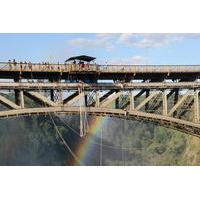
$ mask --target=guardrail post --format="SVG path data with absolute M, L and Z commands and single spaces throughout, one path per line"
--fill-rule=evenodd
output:
M 85 103 L 86 108 L 88 105 L 88 96 L 87 92 L 84 91 L 84 97 L 85 101 L 84 99 Z
M 118 98 L 116 98 L 115 103 L 115 107 L 117 110 L 120 106 L 119 103 L 120 105 L 120 101 L 119 96 Z M 119 90 L 115 91 L 118 92 L 119 92 Z
M 96 98 L 95 107 L 99 107 L 99 91 L 96 91 Z
M 194 92 L 194 122 L 198 123 L 199 121 L 199 92 L 200 91 L 196 90 Z
M 24 97 L 23 90 L 20 90 L 20 100 L 19 98 L 21 108 L 24 108 Z
M 179 99 L 179 89 L 175 89 L 174 98 L 174 105 L 176 105 Z M 177 111 L 174 111 L 173 116 L 174 117 L 177 115 Z
M 150 94 L 150 90 L 148 88 L 146 91 L 146 98 L 148 98 Z M 145 106 L 145 110 L 146 112 L 149 108 L 149 102 L 147 102 Z
M 167 101 L 167 97 L 165 89 L 162 94 L 163 102 L 163 115 L 167 116 L 168 110 Z
M 134 102 L 134 95 L 132 91 L 129 92 L 130 106 L 130 110 L 134 110 L 135 107 Z
M 15 102 L 19 107 L 21 105 L 20 94 L 20 90 L 18 89 L 14 89 L 15 97 Z M 19 78 L 15 78 L 14 81 L 15 82 L 19 82 L 20 79 Z

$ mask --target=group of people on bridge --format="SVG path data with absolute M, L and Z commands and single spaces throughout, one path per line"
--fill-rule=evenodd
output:
M 66 70 L 72 71 L 77 70 L 89 70 L 89 63 L 85 63 L 81 61 L 79 62 L 74 61 L 70 64 L 66 63 L 62 65 L 58 63 L 56 64 L 50 64 L 49 62 L 45 62 L 34 64 L 30 62 L 17 62 L 14 58 L 11 62 L 11 60 L 8 60 L 8 61 L 9 70 L 17 70 L 24 71 L 28 70 L 29 71 L 36 70 L 47 71 L 56 70 L 60 71 L 61 69 Z
M 11 62 L 11 60 L 8 60 L 9 71 L 10 70 L 15 70 L 26 71 L 26 70 L 30 71 L 34 70 L 45 71 L 62 71 L 60 70 L 69 71 L 90 70 L 91 68 L 90 62 L 94 60 L 96 58 L 92 57 L 83 55 L 81 56 L 72 57 L 66 60 L 64 64 L 59 64 L 59 62 L 56 64 L 51 64 L 48 62 L 37 63 L 25 62 L 21 62 L 23 61 L 17 62 L 14 58 Z
M 30 62 L 27 63 L 26 61 L 24 62 L 17 62 L 14 58 L 13 61 L 9 60 L 8 61 L 8 65 L 10 70 L 18 69 L 17 68 L 18 65 L 20 68 L 20 70 L 26 70 L 27 69 L 32 70 L 32 63 Z

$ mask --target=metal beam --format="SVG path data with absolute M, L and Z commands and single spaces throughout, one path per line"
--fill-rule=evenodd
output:
M 122 96 L 122 92 L 120 91 L 116 93 L 111 95 L 105 99 L 101 102 L 100 103 L 100 107 L 106 107 L 107 106 L 119 97 L 120 97 L 121 94 Z
M 179 89 L 175 89 L 174 94 L 174 102 L 173 100 L 174 105 L 172 106 L 176 105 L 177 101 L 178 103 L 179 97 Z M 177 111 L 174 111 L 173 113 L 173 117 L 176 117 L 177 115 Z
M 150 90 L 148 88 L 146 91 L 146 100 L 148 98 L 150 94 Z M 149 108 L 149 103 L 148 101 L 145 105 L 145 110 L 146 112 Z
M 137 89 L 144 89 L 143 94 L 146 88 L 151 89 L 173 89 L 177 88 L 188 89 L 200 88 L 200 82 L 153 82 L 145 83 L 147 82 L 139 83 L 135 82 L 129 83 L 105 83 L 91 84 L 83 83 L 85 84 L 75 83 L 49 83 L 51 82 L 45 83 L 40 83 L 14 82 L 9 83 L 7 82 L 0 82 L 0 89 L 5 89 L 12 90 L 10 89 L 29 90 L 38 90 L 39 87 L 42 90 L 58 89 L 67 90 L 71 89 L 76 89 L 76 90 L 81 87 L 84 87 L 85 90 L 110 90 L 114 91 L 118 89 L 130 90 Z M 140 94 L 137 96 L 141 96 Z
M 94 114 L 104 116 L 118 117 L 127 119 L 127 118 L 136 120 L 149 121 L 150 121 L 156 124 L 160 124 L 160 125 L 165 127 L 169 127 L 182 131 L 186 133 L 189 133 L 200 137 L 200 124 L 180 119 L 177 119 L 172 117 L 164 116 L 156 114 L 142 112 L 134 110 L 130 111 L 126 111 L 119 109 L 102 108 L 98 108 L 90 107 L 92 108 L 84 107 L 82 109 L 83 112 L 86 112 L 92 115 Z M 44 107 L 34 108 L 18 109 L 6 111 L 1 111 L 0 114 L 0 118 L 31 115 L 38 114 L 46 114 L 51 112 L 54 113 L 60 113 L 71 114 L 80 113 L 80 111 L 79 107 L 67 107 L 59 106 L 57 107 Z
M 139 98 L 141 95 L 147 91 L 146 89 L 142 89 L 139 93 L 135 95 L 135 99 Z
M 76 96 L 70 100 L 64 103 L 64 106 L 72 105 L 73 104 L 79 100 L 80 99 L 84 97 L 85 96 L 84 92 L 82 92 L 80 93 Z
M 167 116 L 168 110 L 167 97 L 166 91 L 163 91 L 162 95 L 163 105 L 163 115 Z
M 8 99 L 1 95 L 0 96 L 0 102 L 7 107 L 10 108 L 17 109 L 19 109 L 22 108 Z
M 198 115 L 200 114 L 199 111 L 199 92 L 197 89 L 194 93 L 194 122 L 199 123 L 200 116 Z
M 129 93 L 130 105 L 130 110 L 133 110 L 135 107 L 135 101 L 134 103 L 135 99 L 133 98 L 135 98 L 134 94 L 130 91 Z
M 163 107 L 163 99 L 160 99 L 157 103 L 152 109 L 153 110 L 158 110 L 162 105 Z M 167 96 L 167 101 L 169 99 L 172 94 L 173 94 L 175 90 L 173 90 L 169 92 L 166 96 Z M 167 92 L 165 90 L 162 92 Z
M 100 98 L 100 102 L 101 102 L 110 96 L 115 93 L 115 90 L 111 90 L 106 93 L 101 97 Z
M 79 95 L 79 92 L 77 91 L 75 92 L 69 96 L 67 97 L 63 100 L 63 104 L 67 103 L 69 101 Z
M 21 89 L 19 95 L 20 95 L 19 99 L 20 97 L 20 104 L 21 108 L 22 108 L 26 107 L 24 105 L 24 93 Z
M 135 109 L 138 110 L 142 108 L 142 107 L 146 105 L 146 103 L 147 103 L 154 97 L 161 93 L 160 91 L 157 91 L 153 93 L 143 100 Z
M 190 96 L 192 97 L 188 98 L 187 102 L 187 106 L 188 107 L 184 108 L 185 109 L 177 114 L 177 118 L 182 118 L 182 116 L 184 116 L 189 110 L 190 112 L 190 109 L 194 103 L 194 97 Z M 194 114 L 193 117 L 194 119 Z
M 52 101 L 46 97 L 37 92 L 24 92 L 24 94 L 28 97 L 34 99 L 32 100 L 37 100 L 41 102 L 46 105 L 51 106 L 58 106 L 58 104 Z
M 168 116 L 171 116 L 183 102 L 186 100 L 190 93 L 190 91 L 187 91 L 185 95 L 173 106 L 173 108 L 169 111 Z
M 99 99 L 100 101 L 99 96 L 99 91 L 96 91 L 96 98 L 95 103 L 95 107 L 99 107 L 100 102 Z

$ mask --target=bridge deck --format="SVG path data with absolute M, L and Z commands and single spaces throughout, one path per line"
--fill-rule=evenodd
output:
M 150 79 L 159 80 L 160 78 L 171 79 L 197 79 L 200 75 L 200 65 L 84 65 L 84 66 L 76 64 L 43 64 L 35 63 L 31 64 L 17 63 L 14 64 L 12 63 L 0 62 L 0 78 L 14 78 L 19 76 L 20 74 L 22 78 L 33 78 L 44 79 L 55 78 L 59 76 L 65 79 L 81 79 L 81 80 L 90 79 L 94 78 L 99 80 L 128 79 L 126 80 L 137 79 Z
M 134 82 L 130 83 L 105 83 L 91 84 L 83 83 L 85 84 L 79 83 L 46 83 L 26 82 L 0 82 L 0 90 L 11 90 L 15 89 L 28 90 L 48 90 L 52 89 L 73 90 L 78 90 L 78 88 L 84 88 L 84 90 L 89 90 L 87 91 L 96 90 L 120 90 L 120 89 L 124 90 L 145 89 L 173 89 L 177 88 L 182 89 L 199 89 L 200 87 L 200 82 L 153 82 L 145 83 L 147 82 L 139 83 Z

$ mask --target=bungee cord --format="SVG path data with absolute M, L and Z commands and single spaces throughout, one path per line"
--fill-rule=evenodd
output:
M 138 148 L 134 147 L 136 148 L 130 147 L 124 147 L 122 148 L 121 146 L 117 146 L 109 145 L 102 143 L 102 146 L 112 149 L 113 149 L 117 150 L 115 149 L 122 150 L 120 149 L 127 150 L 141 150 L 145 148 Z M 78 131 L 77 131 L 69 125 L 57 114 L 55 114 L 63 123 L 65 126 L 66 126 L 71 130 L 77 135 L 80 136 Z M 96 145 L 99 145 L 100 147 L 101 144 L 97 142 L 96 143 L 94 140 L 90 142 L 94 144 Z M 87 135 L 86 136 L 87 138 Z
M 82 128 L 79 133 L 65 122 L 64 121 L 60 116 L 55 113 L 56 116 L 70 129 L 76 134 L 79 136 L 87 136 L 86 131 L 87 133 L 88 123 L 87 114 L 88 113 L 84 112 L 84 120 L 82 114 L 83 110 L 82 112 L 81 102 L 79 106 L 80 108 L 80 129 Z M 50 118 L 58 136 L 65 147 L 66 150 L 69 151 L 69 152 L 76 161 L 78 163 L 81 165 L 83 165 L 81 161 L 72 150 L 66 141 L 63 137 L 58 128 L 50 112 L 47 112 Z M 111 145 L 103 144 L 102 137 L 102 132 L 101 135 L 101 139 L 100 143 L 93 141 L 95 140 L 89 141 L 93 144 L 100 146 L 100 163 L 102 166 L 102 147 L 105 147 L 116 150 L 123 150 L 121 151 L 128 150 L 140 150 L 144 149 L 142 148 L 124 147 L 123 145 L 120 147 Z M 81 88 L 79 89 L 79 93 L 83 92 L 84 90 L 85 89 Z M 44 104 L 46 108 L 47 106 L 46 102 L 45 101 Z M 38 84 L 39 93 L 41 90 Z
M 80 137 L 85 137 L 87 133 L 88 129 L 88 126 L 87 115 L 86 111 L 82 111 L 82 103 L 83 103 L 86 109 L 86 101 L 88 100 L 84 99 L 83 98 L 83 102 L 80 102 L 79 101 L 80 116 Z M 84 86 L 82 85 L 79 89 L 78 87 L 79 94 L 83 93 L 84 94 L 84 98 L 87 98 L 87 96 L 85 96 Z
M 50 112 L 47 112 L 53 124 L 57 134 L 60 138 L 64 146 L 69 152 L 76 161 L 78 163 L 81 165 L 82 165 L 82 162 L 80 160 L 72 150 L 66 141 L 62 136 L 62 135 L 59 130 L 54 120 L 53 121 L 53 117 L 52 117 Z M 38 86 L 39 92 L 41 92 L 41 90 L 39 86 L 39 83 Z M 46 109 L 47 105 L 45 101 L 44 104 L 44 105 Z
M 58 128 L 52 116 L 50 114 L 50 117 L 52 121 L 57 133 L 62 141 L 62 142 L 66 148 L 77 162 L 82 165 L 82 162 L 80 160 L 71 149 L 64 138 L 63 137 Z

